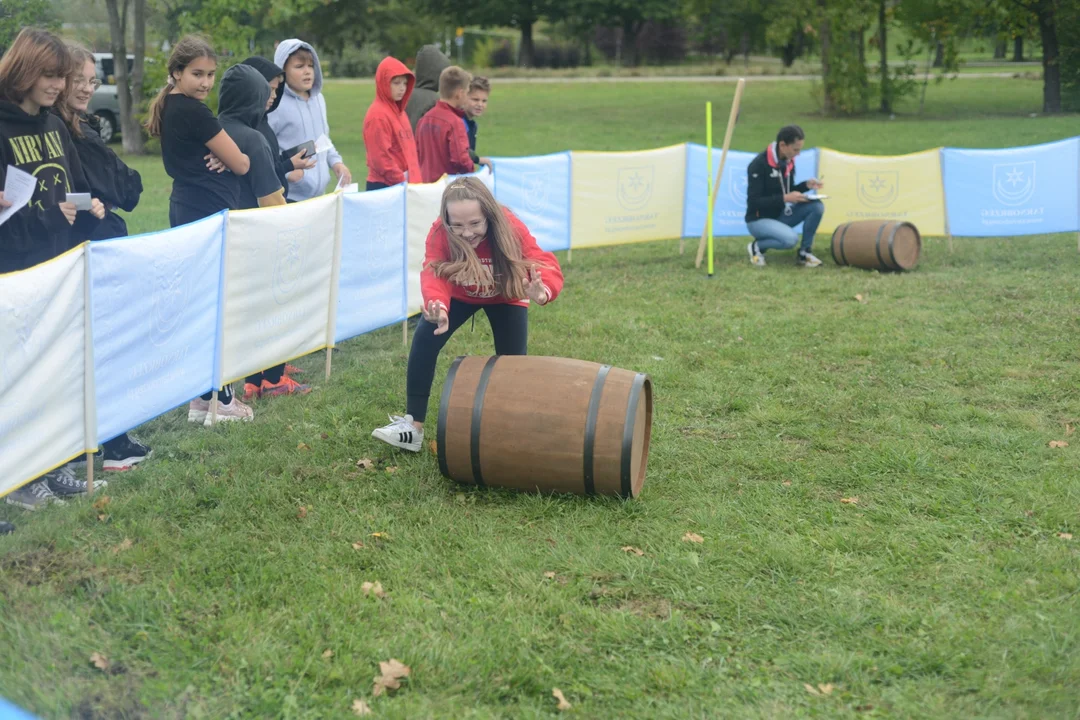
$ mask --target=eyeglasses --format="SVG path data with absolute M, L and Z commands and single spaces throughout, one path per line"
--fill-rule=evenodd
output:
M 480 234 L 486 227 L 486 220 L 478 220 L 466 225 L 453 224 L 449 225 L 450 230 L 459 235 L 463 233 L 467 229 L 471 230 L 474 234 Z
M 80 89 L 88 87 L 95 91 L 101 87 L 102 83 L 99 79 L 95 78 L 89 81 L 82 77 L 74 78 L 73 84 L 76 89 Z

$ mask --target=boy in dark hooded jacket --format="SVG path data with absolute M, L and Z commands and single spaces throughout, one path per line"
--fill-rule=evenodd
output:
M 414 134 L 421 118 L 436 105 L 439 99 L 439 81 L 442 71 L 451 65 L 449 58 L 434 45 L 425 45 L 419 51 L 416 58 L 415 73 L 416 83 L 411 96 L 407 103 L 406 112 Z
M 421 175 L 415 140 L 405 109 L 415 84 L 415 77 L 404 64 L 392 57 L 387 57 L 379 65 L 376 74 L 376 97 L 366 113 L 363 126 L 363 132 L 369 170 L 366 190 L 372 190 L 387 187 L 408 181 L 421 182 Z
M 238 210 L 285 205 L 284 189 L 278 175 L 276 160 L 268 140 L 258 128 L 265 120 L 266 110 L 271 92 L 269 84 L 260 71 L 246 63 L 230 67 L 222 79 L 219 96 L 218 119 L 224 129 L 250 161 L 249 172 L 240 178 L 240 198 Z M 306 394 L 311 387 L 297 382 L 285 374 L 285 365 L 282 364 L 248 377 L 245 382 L 244 401 L 267 395 Z
M 241 63 L 257 69 L 268 82 L 271 91 L 265 115 L 257 128 L 267 140 L 276 162 L 276 171 L 284 190 L 285 197 L 288 198 L 289 182 L 299 182 L 304 175 L 304 171 L 315 167 L 317 160 L 304 158 L 305 152 L 298 153 L 295 157 L 290 157 L 283 152 L 276 135 L 270 125 L 268 118 L 280 105 L 283 92 L 282 86 L 285 78 L 285 70 L 266 58 L 259 56 L 252 56 Z

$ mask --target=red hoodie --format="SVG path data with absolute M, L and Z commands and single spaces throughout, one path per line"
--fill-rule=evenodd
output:
M 363 126 L 363 135 L 367 153 L 368 181 L 394 185 L 404 182 L 406 171 L 410 182 L 422 182 L 415 139 L 405 109 L 415 85 L 415 76 L 403 63 L 392 57 L 387 57 L 379 65 L 376 72 L 376 97 L 365 115 Z M 402 99 L 396 102 L 391 99 L 391 82 L 393 78 L 401 75 L 407 76 L 407 89 Z
M 452 106 L 441 99 L 435 106 L 423 116 L 417 126 L 416 135 L 423 182 L 430 183 L 437 181 L 445 174 L 456 175 L 472 173 L 475 168 L 469 152 L 470 148 L 465 121 L 465 112 Z
M 421 278 L 421 289 L 425 308 L 432 301 L 440 302 L 449 309 L 451 299 L 476 305 L 508 304 L 527 307 L 531 302 L 526 298 L 508 298 L 498 295 L 481 295 L 478 287 L 463 287 L 443 278 L 437 277 L 431 267 L 432 262 L 449 261 L 451 256 L 447 231 L 440 219 L 435 221 L 426 239 L 426 253 Z M 517 237 L 521 240 L 523 255 L 526 261 L 536 261 L 538 268 L 542 281 L 548 292 L 548 302 L 554 300 L 563 288 L 564 278 L 557 260 L 552 253 L 541 250 L 526 226 L 508 208 L 502 208 Z M 482 264 L 491 267 L 491 242 L 486 238 L 474 249 Z

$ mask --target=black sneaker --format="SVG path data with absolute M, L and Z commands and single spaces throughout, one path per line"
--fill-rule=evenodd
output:
M 61 498 L 87 493 L 88 485 L 86 481 L 78 479 L 69 467 L 65 466 L 43 476 L 53 494 Z M 104 481 L 95 481 L 95 488 L 103 487 L 108 484 Z
M 103 470 L 107 472 L 119 472 L 133 469 L 136 465 L 147 459 L 152 454 L 152 450 L 126 433 L 104 444 L 104 453 Z
M 20 507 L 29 511 L 35 511 L 43 508 L 50 504 L 64 505 L 64 501 L 59 498 L 52 492 L 46 479 L 42 478 L 27 484 L 8 494 L 5 498 L 6 503 Z
M 11 523 L 0 521 L 0 535 L 9 534 L 13 533 L 15 530 L 15 526 Z

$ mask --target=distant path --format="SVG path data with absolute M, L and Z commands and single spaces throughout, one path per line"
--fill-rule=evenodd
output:
M 721 76 L 710 75 L 696 76 L 580 77 L 563 78 L 555 77 L 521 78 L 491 78 L 492 82 L 499 84 L 575 83 L 660 83 L 665 82 L 688 83 L 736 83 L 740 76 L 734 74 Z M 820 79 L 820 75 L 745 75 L 747 83 L 754 82 L 808 81 Z M 994 72 L 990 73 L 958 73 L 945 75 L 946 79 L 1006 79 L 1013 78 L 1019 73 L 1011 72 Z M 332 81 L 347 84 L 372 84 L 374 79 L 364 78 L 340 78 Z

